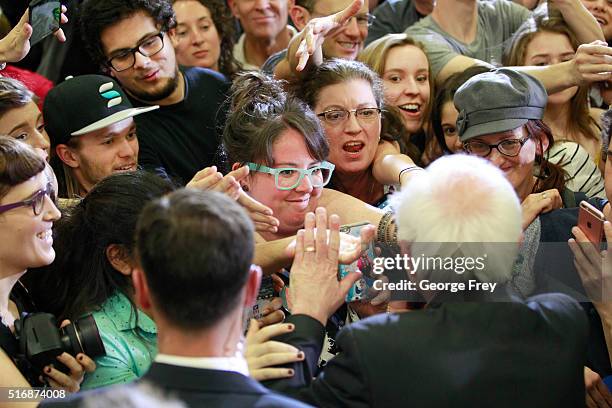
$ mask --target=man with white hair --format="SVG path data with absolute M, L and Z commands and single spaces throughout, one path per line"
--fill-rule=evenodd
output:
M 374 316 L 345 327 L 336 339 L 341 353 L 328 362 L 321 373 L 313 379 L 327 316 L 342 301 L 347 289 L 346 278 L 339 283 L 336 278 L 337 240 L 333 237 L 339 223 L 336 216 L 330 216 L 331 237 L 328 244 L 321 230 L 327 227 L 326 213 L 318 208 L 316 218 L 317 233 L 313 232 L 315 215 L 307 215 L 304 233 L 298 234 L 296 256 L 292 269 L 289 293 L 293 315 L 287 319 L 297 328 L 281 340 L 301 348 L 306 354 L 306 360 L 295 367 L 295 377 L 277 381 L 271 386 L 317 406 L 383 407 L 411 405 L 433 407 L 464 406 L 529 407 L 584 406 L 585 396 L 583 376 L 587 323 L 580 305 L 564 294 L 545 294 L 522 300 L 508 293 L 504 285 L 509 280 L 521 233 L 521 208 L 513 189 L 500 170 L 479 158 L 454 155 L 438 160 L 394 197 L 399 242 L 402 252 L 393 262 L 411 258 L 409 278 L 393 284 L 407 290 L 420 292 L 428 303 L 424 310 Z M 423 261 L 438 258 L 440 263 Z

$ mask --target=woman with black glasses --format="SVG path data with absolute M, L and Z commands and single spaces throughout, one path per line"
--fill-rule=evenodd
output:
M 411 158 L 401 153 L 400 141 L 404 140 L 400 132 L 405 131 L 401 117 L 394 118 L 395 111 L 384 110 L 382 82 L 375 72 L 362 63 L 337 59 L 325 62 L 303 77 L 295 84 L 294 93 L 304 100 L 315 112 L 321 123 L 330 148 L 329 161 L 335 165 L 335 171 L 331 179 L 330 188 L 343 192 L 379 208 L 387 207 L 387 197 L 394 187 L 407 181 L 413 170 L 420 170 Z M 393 133 L 383 128 L 383 122 L 391 123 L 394 119 L 398 124 Z
M 40 385 L 39 373 L 23 359 L 18 358 L 19 352 L 18 342 L 14 336 L 15 322 L 23 311 L 19 300 L 12 296 L 12 292 L 20 277 L 24 275 L 28 269 L 49 265 L 55 259 L 52 231 L 53 223 L 60 218 L 60 213 L 54 202 L 56 197 L 52 180 L 48 176 L 44 159 L 26 144 L 8 137 L 0 137 L 0 243 L 0 322 L 0 349 L 12 359 L 30 385 Z M 92 371 L 96 368 L 92 360 L 82 353 L 75 356 L 63 353 L 57 359 L 71 370 L 66 374 L 50 366 L 43 368 L 44 380 L 53 386 L 65 388 L 73 392 L 78 391 L 85 371 Z M 13 378 L 16 384 L 23 386 L 24 380 L 9 371 L 15 368 L 2 365 L 3 374 L 0 378 Z M 0 384 L 5 387 L 15 384 Z
M 565 187 L 566 174 L 560 167 L 547 161 L 544 155 L 553 142 L 551 131 L 542 121 L 547 101 L 547 94 L 541 83 L 532 77 L 511 69 L 503 68 L 474 76 L 463 84 L 455 93 L 454 103 L 458 111 L 457 128 L 459 136 L 467 153 L 485 158 L 502 170 L 514 188 L 522 203 L 523 213 L 523 239 L 518 260 L 515 264 L 509 284 L 516 294 L 524 297 L 539 293 L 563 292 L 581 301 L 590 322 L 587 361 L 586 365 L 604 377 L 612 372 L 606 344 L 598 314 L 588 300 L 574 264 L 567 242 L 571 235 L 571 228 L 577 224 L 577 203 L 587 197 L 583 194 L 573 192 Z M 587 393 L 591 392 L 597 382 L 587 381 Z M 599 208 L 604 204 L 599 200 L 592 200 Z
M 457 131 L 466 153 L 486 158 L 502 170 L 515 189 L 523 206 L 523 228 L 527 229 L 538 215 L 563 206 L 576 207 L 574 194 L 565 187 L 567 175 L 561 167 L 548 161 L 544 156 L 546 151 L 554 142 L 550 129 L 542 120 L 548 96 L 542 85 L 535 79 L 527 75 L 508 69 L 501 69 L 496 71 L 479 74 L 466 81 L 455 93 L 454 102 L 458 112 Z

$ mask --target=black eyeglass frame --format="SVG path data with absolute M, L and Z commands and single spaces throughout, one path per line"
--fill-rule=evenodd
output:
M 468 141 L 463 144 L 463 150 L 467 152 L 468 154 L 480 157 L 487 157 L 491 154 L 493 147 L 502 155 L 508 157 L 515 157 L 519 155 L 521 151 L 524 144 L 531 138 L 531 134 L 527 130 L 527 135 L 521 139 L 513 139 L 511 138 L 505 139 L 496 144 L 488 144 L 484 142 L 480 141 Z M 513 155 L 505 153 L 500 150 L 499 146 L 507 142 L 517 142 L 520 144 L 520 148 L 518 149 L 516 154 Z M 475 143 L 479 143 L 483 145 L 483 146 L 487 146 L 489 150 L 486 154 L 482 155 L 471 152 L 469 148 L 469 145 Z
M 160 32 L 144 39 L 135 47 L 126 50 L 120 55 L 116 55 L 108 59 L 106 63 L 108 67 L 112 68 L 116 72 L 120 72 L 125 71 L 133 67 L 136 61 L 135 53 L 137 52 L 146 57 L 150 57 L 156 55 L 164 49 L 165 44 L 164 39 L 165 31 L 160 31 Z M 161 41 L 161 45 L 160 49 L 152 53 L 148 54 L 144 52 L 141 48 L 145 43 L 155 37 L 159 37 Z M 112 60 L 120 56 L 131 54 L 132 58 L 132 62 L 130 66 L 122 69 L 118 69 L 113 65 Z

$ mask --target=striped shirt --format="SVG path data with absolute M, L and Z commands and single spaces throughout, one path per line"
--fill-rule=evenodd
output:
M 594 197 L 605 198 L 604 184 L 601 172 L 586 150 L 577 143 L 569 141 L 557 141 L 546 153 L 546 158 L 552 163 L 560 165 L 568 173 L 568 178 L 566 182 L 566 187 L 575 192 L 581 192 L 585 194 L 589 197 Z

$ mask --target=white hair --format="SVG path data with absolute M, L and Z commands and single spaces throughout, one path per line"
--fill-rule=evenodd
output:
M 522 231 L 520 202 L 512 186 L 499 169 L 483 159 L 462 154 L 457 154 L 439 158 L 429 166 L 424 174 L 414 177 L 412 181 L 391 199 L 396 215 L 399 240 L 409 242 L 413 258 L 420 255 L 449 258 L 486 256 L 486 267 L 482 270 L 472 270 L 462 274 L 453 273 L 453 280 L 464 280 L 475 278 L 482 282 L 506 282 L 510 277 Z M 423 278 L 432 279 L 430 274 Z

